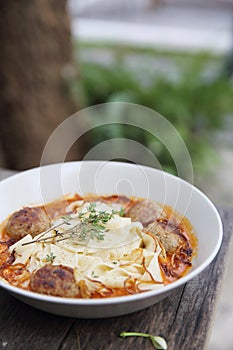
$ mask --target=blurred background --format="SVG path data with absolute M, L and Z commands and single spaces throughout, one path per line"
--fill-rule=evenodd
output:
M 39 165 L 42 153 L 47 140 L 58 125 L 72 114 L 86 107 L 107 102 L 131 102 L 151 108 L 169 120 L 181 135 L 191 155 L 194 171 L 194 183 L 200 188 L 217 204 L 233 205 L 232 175 L 233 168 L 233 0 L 59 0 L 19 0 L 9 0 L 0 2 L 0 151 L 0 167 L 21 170 Z M 72 148 L 67 156 L 67 160 L 82 159 L 89 150 L 106 139 L 124 137 L 140 142 L 152 152 L 166 171 L 176 174 L 175 166 L 165 147 L 151 134 L 137 129 L 114 124 L 95 128 L 84 135 Z M 210 341 L 210 349 L 233 350 L 233 299 L 230 292 L 233 286 L 233 277 L 230 270 L 233 261 L 230 261 L 215 325 Z M 49 163 L 57 159 L 58 147 L 48 158 Z M 86 121 L 80 119 L 80 127 Z

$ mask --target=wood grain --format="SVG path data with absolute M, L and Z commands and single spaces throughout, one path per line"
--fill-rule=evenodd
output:
M 211 329 L 224 272 L 229 244 L 232 235 L 233 221 L 233 208 L 220 208 L 220 213 L 224 223 L 224 237 L 222 246 L 219 253 L 215 259 L 205 271 L 181 288 L 174 292 L 167 298 L 163 301 L 145 310 L 126 316 L 114 319 L 102 320 L 76 320 L 72 326 L 71 331 L 62 343 L 61 350 L 69 350 L 79 336 L 80 342 L 80 349 L 114 350 L 154 349 L 147 339 L 137 338 L 132 338 L 120 339 L 119 334 L 123 331 L 133 331 L 144 332 L 164 336 L 168 343 L 168 350 L 203 350 L 207 347 L 209 336 Z
M 160 335 L 166 338 L 169 350 L 202 350 L 206 349 L 220 291 L 229 247 L 233 229 L 233 208 L 221 208 L 220 212 L 224 225 L 224 238 L 220 251 L 215 259 L 207 269 L 188 283 L 176 290 L 163 301 L 147 309 L 130 315 L 109 319 L 85 320 L 68 318 L 51 315 L 28 306 L 16 300 L 3 290 L 0 290 L 0 349 L 15 350 L 25 350 L 29 349 L 38 350 L 131 350 L 140 349 L 149 350 L 153 348 L 149 340 L 135 337 L 123 339 L 118 336 L 123 331 L 131 331 L 146 332 L 156 335 Z

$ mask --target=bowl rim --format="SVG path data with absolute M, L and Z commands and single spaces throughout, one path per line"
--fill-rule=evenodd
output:
M 210 199 L 201 191 L 196 187 L 185 180 L 179 177 L 161 170 L 139 164 L 126 163 L 117 161 L 112 161 L 110 165 L 117 166 L 132 167 L 139 166 L 146 170 L 153 171 L 174 179 L 176 181 L 178 180 L 182 183 L 192 187 L 190 189 L 197 192 L 199 196 L 207 202 L 216 217 L 218 225 L 218 237 L 216 245 L 206 260 L 179 279 L 161 288 L 130 295 L 114 297 L 89 299 L 77 298 L 70 298 L 47 295 L 25 290 L 10 284 L 2 278 L 0 276 L 0 287 L 10 292 L 19 296 L 29 298 L 35 300 L 48 302 L 56 304 L 83 306 L 97 306 L 112 305 L 128 303 L 150 298 L 165 294 L 183 285 L 201 273 L 215 258 L 221 246 L 223 237 L 223 225 L 218 211 Z M 96 160 L 86 160 L 84 161 L 76 161 L 50 164 L 37 167 L 20 172 L 0 181 L 0 187 L 6 183 L 10 182 L 16 178 L 22 177 L 31 172 L 37 172 L 42 168 L 50 168 L 60 166 L 72 167 L 72 166 L 80 164 L 84 162 L 87 163 L 99 165 L 107 162 L 106 161 Z

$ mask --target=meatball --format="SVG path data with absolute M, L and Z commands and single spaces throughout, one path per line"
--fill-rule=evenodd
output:
M 14 257 L 12 253 L 10 252 L 9 248 L 15 241 L 14 239 L 10 239 L 10 240 L 6 242 L 1 242 L 0 240 L 0 269 L 6 265 L 6 264 L 11 263 L 14 261 Z
M 72 268 L 61 265 L 54 265 L 48 264 L 38 270 L 31 276 L 30 281 L 30 287 L 32 291 L 39 293 L 56 296 L 67 297 L 76 297 L 79 293 L 79 289 L 77 285 L 74 277 L 74 273 Z
M 33 237 L 49 228 L 50 226 L 50 222 L 48 217 L 45 211 L 42 207 L 26 207 L 12 214 L 8 221 L 6 229 L 7 233 L 13 238 L 20 239 L 30 233 Z
M 162 216 L 163 210 L 161 206 L 160 206 L 155 202 L 151 200 L 143 200 L 136 204 L 128 211 L 127 216 L 131 218 L 133 222 L 134 221 L 137 221 L 141 222 L 144 227 L 145 227 L 156 220 Z
M 153 234 L 158 238 L 163 245 L 167 253 L 172 253 L 176 251 L 178 247 L 180 247 L 185 241 L 184 237 L 180 234 L 179 234 L 178 230 L 169 225 L 169 223 L 165 225 L 164 223 L 156 222 L 154 222 L 149 225 L 146 230 L 150 231 Z

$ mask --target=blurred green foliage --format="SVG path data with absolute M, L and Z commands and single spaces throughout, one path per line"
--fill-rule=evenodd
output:
M 107 102 L 131 102 L 148 107 L 158 112 L 170 121 L 182 137 L 190 153 L 195 173 L 202 172 L 209 168 L 215 159 L 213 144 L 215 132 L 224 126 L 225 117 L 233 113 L 233 88 L 232 83 L 222 72 L 221 68 L 224 63 L 223 59 L 218 57 L 211 57 L 207 54 L 191 55 L 164 54 L 159 56 L 155 53 L 140 50 L 140 56 L 144 63 L 148 60 L 148 64 L 142 66 L 138 64 L 130 65 L 129 61 L 133 61 L 136 52 L 130 52 L 130 60 L 128 52 L 118 50 L 114 55 L 110 63 L 104 64 L 79 60 L 79 79 L 70 80 L 70 92 L 82 107 L 90 106 Z M 87 148 L 91 148 L 98 143 L 110 138 L 120 137 L 133 139 L 141 143 L 153 152 L 165 170 L 176 174 L 175 166 L 170 155 L 164 146 L 149 132 L 144 132 L 133 126 L 121 127 L 123 126 L 115 124 L 99 127 L 94 129 L 86 135 Z M 158 69 L 153 69 L 153 63 L 158 57 L 164 59 L 168 58 L 169 62 L 164 64 L 163 73 Z M 171 71 L 171 64 L 175 70 Z

